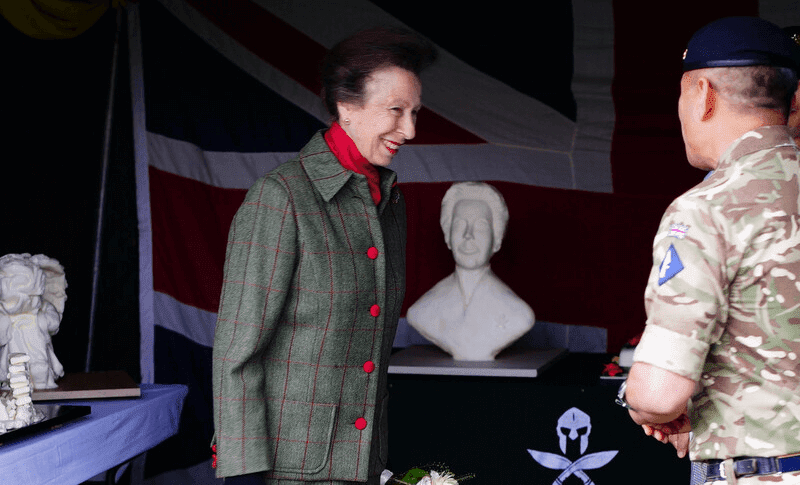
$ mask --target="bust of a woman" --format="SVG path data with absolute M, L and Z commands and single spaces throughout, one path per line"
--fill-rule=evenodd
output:
M 455 183 L 443 197 L 440 221 L 447 246 L 452 252 L 456 265 L 454 273 L 439 282 L 408 309 L 407 316 L 408 323 L 427 339 L 458 360 L 477 361 L 489 361 L 533 327 L 535 317 L 532 309 L 490 270 L 490 259 L 500 248 L 508 219 L 508 210 L 502 195 L 491 185 L 475 182 Z

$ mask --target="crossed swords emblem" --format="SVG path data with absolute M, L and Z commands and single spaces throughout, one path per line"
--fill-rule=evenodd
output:
M 582 480 L 585 485 L 592 485 L 595 483 L 591 479 L 584 471 L 599 468 L 611 461 L 618 452 L 617 450 L 592 453 L 581 457 L 574 462 L 563 456 L 551 453 L 527 449 L 527 450 L 538 463 L 550 469 L 563 470 L 553 483 L 553 485 L 561 485 L 565 479 L 573 474 Z
M 594 485 L 594 483 L 584 470 L 590 470 L 600 468 L 612 460 L 617 454 L 618 450 L 592 453 L 578 458 L 574 462 L 564 456 L 546 452 L 528 449 L 529 453 L 538 463 L 547 468 L 557 470 L 563 470 L 551 485 L 561 485 L 565 479 L 573 475 L 582 480 L 585 485 Z M 583 454 L 588 446 L 588 440 L 591 429 L 591 420 L 589 416 L 578 408 L 574 407 L 566 411 L 558 420 L 557 429 L 561 451 L 566 453 L 567 439 L 580 439 L 580 453 Z

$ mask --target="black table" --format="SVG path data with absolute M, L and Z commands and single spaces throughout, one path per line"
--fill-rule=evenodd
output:
M 396 472 L 429 462 L 443 462 L 457 474 L 474 473 L 476 477 L 467 481 L 466 485 L 523 484 L 553 484 L 562 473 L 564 485 L 581 484 L 588 478 L 597 485 L 610 484 L 643 483 L 654 477 L 660 483 L 689 484 L 689 458 L 678 459 L 673 448 L 644 435 L 625 410 L 613 403 L 620 381 L 600 379 L 601 370 L 612 356 L 602 354 L 568 354 L 534 378 L 446 376 L 389 374 L 389 469 Z M 574 468 L 564 473 L 564 468 L 581 459 Z

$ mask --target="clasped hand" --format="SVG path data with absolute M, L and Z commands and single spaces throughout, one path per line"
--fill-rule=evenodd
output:
M 666 423 L 642 423 L 641 426 L 647 436 L 651 436 L 665 444 L 670 442 L 675 448 L 680 459 L 687 455 L 690 440 L 691 424 L 690 420 L 685 412 L 675 419 Z

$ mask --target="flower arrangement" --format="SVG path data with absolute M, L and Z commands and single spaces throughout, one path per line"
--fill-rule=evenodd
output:
M 474 477 L 471 475 L 467 475 L 456 478 L 450 470 L 440 464 L 435 464 L 422 467 L 416 467 L 409 470 L 402 474 L 395 474 L 388 477 L 389 471 L 384 472 L 387 477 L 387 481 L 381 480 L 381 484 L 390 485 L 459 485 L 459 481 Z M 438 466 L 441 471 L 438 471 L 433 468 Z
M 633 361 L 633 353 L 641 338 L 642 334 L 640 334 L 628 340 L 621 350 L 619 355 L 612 358 L 612 362 L 605 364 L 602 372 L 602 376 L 613 377 L 625 377 L 628 370 L 632 365 Z

